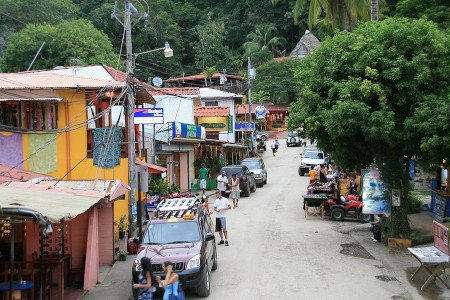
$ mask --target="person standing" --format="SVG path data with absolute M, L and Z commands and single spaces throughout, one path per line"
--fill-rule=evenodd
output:
M 226 222 L 226 210 L 232 209 L 228 199 L 222 196 L 221 191 L 217 189 L 216 194 L 216 199 L 214 203 L 214 210 L 216 213 L 216 230 L 219 234 L 220 238 L 220 240 L 218 244 L 219 245 L 225 244 L 225 246 L 229 246 L 228 239 L 227 229 Z
M 320 164 L 319 177 L 320 182 L 325 183 L 327 182 L 327 176 L 326 178 L 327 172 L 326 168 L 324 164 L 322 164 L 321 166 Z
M 274 140 L 273 140 L 271 145 L 272 153 L 273 151 L 273 155 L 274 157 L 277 149 L 276 141 Z
M 309 170 L 310 184 L 313 184 L 315 182 L 316 176 L 316 170 L 313 168 L 311 168 L 310 172 Z
M 225 171 L 221 171 L 223 172 L 217 177 L 217 189 L 220 190 L 223 197 L 226 197 L 226 193 L 228 182 L 229 184 L 228 179 Z
M 204 162 L 203 164 L 202 162 L 201 167 L 199 170 L 200 188 L 202 189 L 203 193 L 204 194 L 205 194 L 206 184 L 207 177 L 209 173 L 209 169 L 207 168 L 206 167 Z
M 240 196 L 240 180 L 241 179 L 237 178 L 236 174 L 232 174 L 231 183 L 229 184 L 231 189 L 230 196 L 232 198 L 233 202 L 233 206 L 234 208 L 238 207 L 238 203 Z
M 173 266 L 172 262 L 168 261 L 166 261 L 163 265 L 163 270 L 165 274 L 165 280 L 161 280 L 161 276 L 156 276 L 156 280 L 159 284 L 160 287 L 164 288 L 165 292 L 164 290 L 163 300 L 169 300 L 171 295 L 178 296 L 179 292 L 179 276 L 177 273 L 173 272 Z
M 150 258 L 146 257 L 142 257 L 141 260 L 142 272 L 139 274 L 138 279 L 138 283 L 132 285 L 134 289 L 139 289 L 138 296 L 136 300 L 148 300 L 152 299 L 152 295 L 155 288 L 152 287 L 152 267 Z

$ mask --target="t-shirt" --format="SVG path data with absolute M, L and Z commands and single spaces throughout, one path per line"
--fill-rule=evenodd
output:
M 214 203 L 214 208 L 220 209 L 223 208 L 227 208 L 230 204 L 229 205 L 229 200 L 226 198 L 222 197 L 221 199 L 216 199 Z M 218 218 L 222 218 L 226 217 L 226 210 L 222 210 L 224 211 L 216 212 L 216 217 Z
M 313 169 L 312 168 L 309 172 L 310 181 L 311 180 L 315 180 L 316 175 L 316 171 Z
M 202 179 L 206 180 L 207 176 L 209 172 L 209 169 L 205 167 L 206 168 L 201 168 L 199 171 L 199 175 L 200 179 Z
M 223 182 L 220 181 L 224 181 L 228 182 L 228 180 L 226 176 L 219 175 L 217 178 L 217 189 L 221 191 L 226 191 L 227 187 L 227 184 Z

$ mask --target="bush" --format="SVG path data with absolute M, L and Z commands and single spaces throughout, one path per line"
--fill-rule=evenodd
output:
M 282 125 L 278 123 L 274 123 L 272 126 L 272 128 L 281 128 L 282 126 Z
M 418 193 L 412 192 L 410 190 L 408 197 L 408 213 L 412 213 L 410 214 L 416 213 L 420 213 L 421 211 L 422 202 L 419 198 L 417 194 Z

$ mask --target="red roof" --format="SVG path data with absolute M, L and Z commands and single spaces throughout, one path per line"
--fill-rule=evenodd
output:
M 9 182 L 22 182 L 37 178 L 52 178 L 54 177 L 48 175 L 27 171 L 21 169 L 15 168 L 11 170 L 10 171 L 11 167 L 3 165 L 0 165 L 0 183 Z
M 230 110 L 229 112 L 229 107 L 213 106 L 207 106 L 205 107 L 199 106 L 194 108 L 194 117 L 203 117 L 222 116 L 229 116 Z
M 151 90 L 147 91 L 153 96 L 170 95 L 198 95 L 199 93 L 199 88 L 195 87 L 191 88 L 192 87 L 187 87 L 185 88 L 155 88 Z
M 275 57 L 277 58 L 273 58 L 273 60 L 278 62 L 284 60 L 291 58 L 289 57 Z
M 148 172 L 152 174 L 159 174 L 163 173 L 167 171 L 167 168 L 152 164 L 142 161 L 136 160 L 136 164 L 138 165 L 145 166 L 148 168 Z
M 108 73 L 112 76 L 114 80 L 121 82 L 126 82 L 126 80 L 127 76 L 125 72 L 120 71 L 114 68 L 103 64 L 102 66 L 103 66 Z M 148 91 L 149 92 L 154 89 L 152 86 L 135 78 L 134 77 L 134 82 L 139 85 L 146 88 Z
M 288 112 L 289 107 L 286 105 L 263 104 L 262 104 L 266 109 L 267 109 L 268 113 L 283 113 Z M 239 115 L 243 115 L 247 113 L 248 113 L 248 103 L 247 105 L 241 106 L 242 105 L 237 106 L 237 114 Z M 252 104 L 251 110 L 254 115 L 256 107 L 260 105 L 261 104 Z
M 176 78 L 171 78 L 163 81 L 166 82 L 170 82 L 189 81 L 196 81 L 205 80 L 206 76 L 207 75 L 199 74 L 198 75 L 194 75 Z M 243 77 L 235 75 L 226 74 L 225 76 L 230 79 L 233 79 L 245 81 L 246 79 Z M 210 78 L 214 79 L 218 79 L 225 74 L 220 73 L 216 73 Z

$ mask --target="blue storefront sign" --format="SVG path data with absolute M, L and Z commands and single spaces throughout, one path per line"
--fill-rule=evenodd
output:
M 176 122 L 172 122 L 172 139 L 205 139 L 206 137 L 206 131 L 204 127 L 202 126 L 197 126 L 195 125 Z
M 253 122 L 236 122 L 235 125 L 235 131 L 244 131 L 251 132 L 255 130 L 255 123 Z
M 137 124 L 164 124 L 164 113 L 163 108 L 137 108 L 139 109 L 134 109 L 134 123 Z

